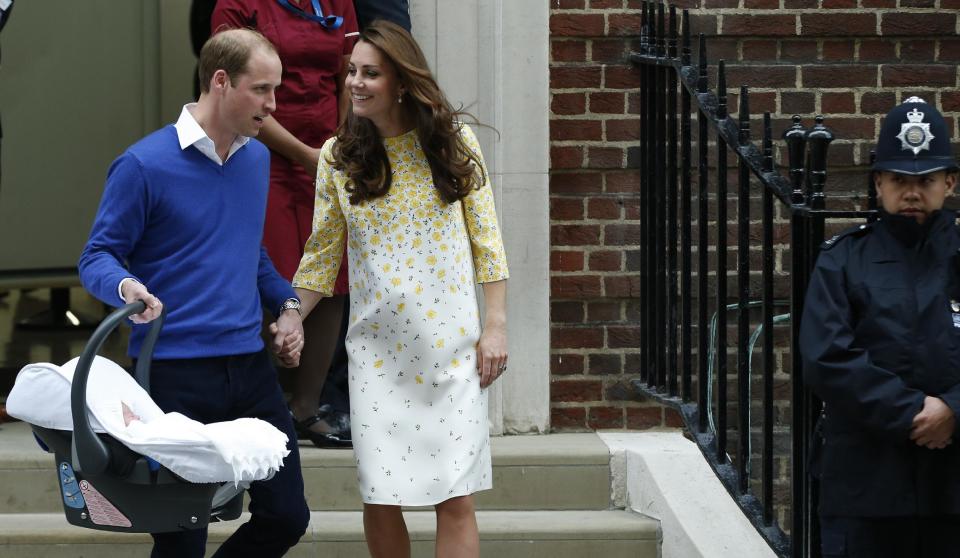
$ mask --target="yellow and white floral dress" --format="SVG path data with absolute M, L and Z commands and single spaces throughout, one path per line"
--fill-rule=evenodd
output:
M 492 487 L 486 392 L 480 389 L 475 348 L 481 329 L 475 283 L 507 279 L 508 272 L 489 181 L 459 202 L 445 204 L 432 183 L 432 174 L 414 131 L 383 140 L 394 175 L 388 195 L 353 205 L 349 204 L 346 175 L 327 164 L 335 137 L 324 144 L 318 171 L 313 229 L 293 284 L 329 296 L 340 265 L 344 237 L 349 237 L 350 324 L 346 339 L 348 357 L 352 431 L 361 495 L 365 504 L 430 505 Z M 460 131 L 467 145 L 479 155 L 479 145 L 471 129 L 464 125 Z

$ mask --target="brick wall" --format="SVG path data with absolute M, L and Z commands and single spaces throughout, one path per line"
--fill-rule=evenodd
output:
M 552 425 L 555 430 L 610 428 L 639 429 L 680 424 L 676 415 L 638 397 L 628 382 L 639 372 L 638 289 L 638 170 L 637 74 L 626 62 L 627 53 L 638 46 L 639 0 L 551 0 L 551 167 Z M 835 204 L 862 207 L 863 170 L 882 115 L 904 98 L 914 94 L 940 106 L 949 122 L 954 140 L 958 140 L 960 38 L 957 12 L 960 0 L 678 0 L 674 5 L 692 10 L 694 31 L 708 35 L 711 61 L 727 60 L 729 86 L 750 85 L 752 110 L 773 112 L 778 134 L 793 114 L 801 114 L 807 123 L 821 112 L 839 139 L 830 148 L 831 188 Z M 836 196 L 836 190 L 856 191 L 856 195 Z

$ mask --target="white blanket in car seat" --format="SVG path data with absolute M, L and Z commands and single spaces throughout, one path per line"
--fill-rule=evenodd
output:
M 286 448 L 288 437 L 271 424 L 259 419 L 245 418 L 205 425 L 178 413 L 164 413 L 126 370 L 108 359 L 97 356 L 91 366 L 87 389 L 87 402 L 91 427 L 97 432 L 106 432 L 136 452 L 150 457 L 188 481 L 200 483 L 257 481 L 269 478 L 282 466 L 282 460 L 290 453 Z M 56 430 L 73 430 L 70 398 L 72 378 L 78 359 L 74 359 L 61 366 L 46 363 L 28 364 L 19 373 L 6 402 L 7 412 L 12 416 L 29 423 Z M 126 426 L 121 405 L 126 404 L 139 418 Z

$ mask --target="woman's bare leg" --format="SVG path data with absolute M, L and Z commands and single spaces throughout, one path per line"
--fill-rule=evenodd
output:
M 479 558 L 479 534 L 472 495 L 452 498 L 436 505 L 437 524 L 436 553 L 436 558 Z
M 364 504 L 363 515 L 364 532 L 369 552 L 372 558 L 410 558 L 410 541 L 409 536 L 400 506 Z
M 338 295 L 322 299 L 303 323 L 305 342 L 299 367 L 296 372 L 296 381 L 289 405 L 297 421 L 301 421 L 315 414 L 318 407 L 319 398 L 331 364 L 338 340 L 344 308 L 345 295 Z M 330 428 L 324 420 L 311 425 L 311 429 L 321 432 L 329 432 Z

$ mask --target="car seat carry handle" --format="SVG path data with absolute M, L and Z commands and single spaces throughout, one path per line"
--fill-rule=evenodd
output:
M 146 304 L 138 300 L 115 310 L 102 321 L 91 336 L 79 358 L 74 374 L 71 391 L 71 405 L 74 431 L 72 438 L 72 458 L 74 470 L 90 475 L 100 475 L 106 470 L 110 462 L 110 453 L 106 446 L 92 430 L 88 416 L 86 401 L 87 383 L 92 363 L 107 337 L 118 325 L 131 316 L 146 311 Z M 155 342 L 162 327 L 165 315 L 165 310 L 154 320 L 142 346 L 138 360 L 136 377 L 141 386 L 149 391 L 149 367 Z M 140 382 L 142 375 L 147 383 Z

